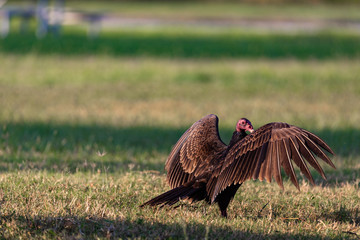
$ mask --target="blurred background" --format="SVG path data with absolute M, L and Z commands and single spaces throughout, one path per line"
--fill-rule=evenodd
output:
M 226 143 L 229 139 L 237 120 L 242 117 L 248 117 L 257 128 L 271 121 L 285 121 L 311 130 L 325 139 L 338 155 L 337 163 L 347 169 L 352 165 L 359 172 L 360 80 L 360 6 L 357 1 L 317 0 L 289 1 L 285 0 L 223 1 L 90 1 L 71 0 L 6 1 L 0 3 L 1 28 L 0 49 L 0 87 L 1 165 L 2 170 L 35 168 L 56 171 L 86 171 L 105 166 L 115 172 L 124 172 L 130 169 L 163 171 L 163 164 L 172 145 L 191 124 L 207 114 L 214 113 L 220 117 L 220 133 Z

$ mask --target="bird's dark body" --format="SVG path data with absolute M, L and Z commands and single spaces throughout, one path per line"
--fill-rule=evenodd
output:
M 230 202 L 234 197 L 237 191 L 240 187 L 242 183 L 237 183 L 239 184 L 232 184 L 223 191 L 216 197 L 215 201 L 218 205 L 220 210 L 223 217 L 227 217 L 227 208 Z M 240 132 L 234 131 L 228 147 L 229 150 L 235 143 L 239 141 L 247 135 L 245 132 Z M 223 159 L 219 160 L 223 162 Z M 226 152 L 225 154 L 224 158 L 226 156 Z
M 221 141 L 218 131 L 218 119 L 216 115 L 208 115 L 192 125 L 181 137 L 173 148 L 167 160 L 165 167 L 168 173 L 167 179 L 172 189 L 152 199 L 140 206 L 148 205 L 153 206 L 173 205 L 180 200 L 188 200 L 192 202 L 204 200 L 210 204 L 217 202 L 222 216 L 227 217 L 227 208 L 230 202 L 243 182 L 249 179 L 259 179 L 271 182 L 272 176 L 279 185 L 283 187 L 280 167 L 284 168 L 285 172 L 299 190 L 299 186 L 292 166 L 291 159 L 297 164 L 302 172 L 313 184 L 313 180 L 304 159 L 312 166 L 325 178 L 323 171 L 314 157 L 312 152 L 334 168 L 331 161 L 322 150 L 323 149 L 333 154 L 332 150 L 317 136 L 303 129 L 284 123 L 272 123 L 265 125 L 254 132 L 250 121 L 246 119 L 240 119 L 228 146 Z M 245 130 L 251 130 L 252 134 L 248 135 Z

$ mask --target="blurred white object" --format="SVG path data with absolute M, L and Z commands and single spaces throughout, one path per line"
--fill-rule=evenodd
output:
M 6 0 L 0 0 L 0 9 L 6 2 Z

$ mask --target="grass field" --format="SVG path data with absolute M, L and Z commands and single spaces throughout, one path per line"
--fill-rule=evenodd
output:
M 242 2 L 230 1 L 224 2 L 218 1 L 209 1 L 205 2 L 197 1 L 174 1 L 172 2 L 166 1 L 102 1 L 88 0 L 90 1 L 66 1 L 66 7 L 71 10 L 81 10 L 89 12 L 107 13 L 125 16 L 153 17 L 178 18 L 230 18 L 234 19 L 239 18 L 250 18 L 305 19 L 309 20 L 324 19 L 345 19 L 360 20 L 359 6 L 354 0 L 354 4 L 349 3 L 345 4 L 326 4 L 324 3 L 306 4 L 299 2 L 296 3 L 289 1 L 293 4 L 251 4 Z M 6 3 L 9 5 L 14 5 L 31 6 L 32 2 L 17 0 Z
M 296 35 L 261 33 L 227 32 L 204 32 L 167 30 L 108 32 L 96 39 L 90 40 L 72 29 L 59 38 L 48 37 L 38 41 L 33 36 L 14 33 L 0 41 L 0 238 L 55 239 L 67 238 L 82 239 L 110 238 L 175 239 L 360 239 L 360 112 L 358 106 L 360 102 L 360 47 L 358 33 L 300 33 Z M 236 122 L 241 117 L 248 117 L 256 128 L 273 121 L 284 121 L 307 129 L 319 135 L 332 147 L 336 154 L 332 159 L 337 169 L 324 166 L 328 181 L 324 180 L 313 170 L 316 186 L 310 186 L 299 173 L 301 193 L 286 178 L 284 192 L 276 185 L 254 181 L 243 184 L 229 208 L 229 219 L 220 219 L 218 207 L 201 203 L 190 205 L 184 202 L 176 209 L 137 208 L 141 203 L 169 189 L 165 181 L 164 163 L 173 144 L 192 123 L 209 113 L 216 113 L 220 119 L 220 134 L 225 142 L 229 141 Z
M 69 31 L 62 38 L 48 37 L 39 41 L 33 34 L 22 38 L 17 34 L 13 34 L 1 41 L 0 52 L 15 54 L 32 53 L 40 54 L 81 55 L 98 54 L 102 55 L 135 57 L 176 58 L 212 59 L 217 58 L 269 58 L 274 59 L 289 58 L 304 59 L 359 58 L 360 54 L 359 33 L 346 33 L 342 34 L 327 32 L 316 34 L 299 33 L 294 35 L 266 34 L 257 33 L 249 34 L 241 32 L 204 32 L 193 30 L 180 31 L 172 30 L 163 31 L 155 30 L 150 32 L 141 30 L 125 31 L 116 32 L 104 32 L 100 38 L 89 41 L 86 35 L 80 32 Z
M 314 4 L 310 7 L 306 4 L 251 4 L 231 2 L 220 2 L 212 1 L 204 3 L 200 1 L 188 2 L 184 1 L 172 2 L 164 2 L 160 4 L 152 2 L 140 1 L 117 2 L 115 1 L 101 4 L 97 1 L 89 1 L 85 4 L 81 1 L 71 1 L 67 6 L 72 9 L 84 9 L 88 11 L 102 12 L 132 16 L 182 17 L 199 18 L 203 17 L 212 18 L 237 18 L 241 17 L 252 18 L 267 18 L 318 19 L 336 18 L 337 19 L 359 19 L 360 15 L 357 4 L 349 5 Z

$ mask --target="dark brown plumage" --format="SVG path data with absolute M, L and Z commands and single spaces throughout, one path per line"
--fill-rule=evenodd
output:
M 265 180 L 271 182 L 273 177 L 278 184 L 283 189 L 281 166 L 294 185 L 299 189 L 299 185 L 294 170 L 292 161 L 299 167 L 301 172 L 314 184 L 312 176 L 308 168 L 307 163 L 316 169 L 325 180 L 326 178 L 324 172 L 313 154 L 320 158 L 335 169 L 335 167 L 324 151 L 334 154 L 330 147 L 316 135 L 301 128 L 284 123 L 275 122 L 267 124 L 254 131 L 250 121 L 244 118 L 239 120 L 229 145 L 222 142 L 218 132 L 218 116 L 211 114 L 194 123 L 182 136 L 173 148 L 166 162 L 167 180 L 172 189 L 145 203 L 141 207 L 147 205 L 154 206 L 173 205 L 183 198 L 192 201 L 206 200 L 210 204 L 218 202 L 222 216 L 227 217 L 227 207 L 237 190 L 244 181 L 251 179 Z M 249 136 L 246 131 L 252 132 Z

